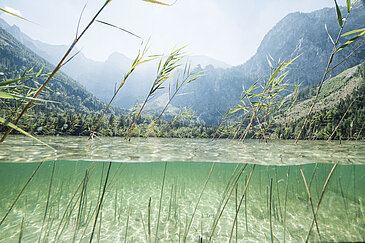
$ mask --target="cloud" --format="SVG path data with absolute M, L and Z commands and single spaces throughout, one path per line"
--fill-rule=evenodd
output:
M 17 15 L 20 16 L 22 16 L 21 12 L 18 10 L 12 8 L 8 6 L 7 5 L 4 9 L 4 10 Z

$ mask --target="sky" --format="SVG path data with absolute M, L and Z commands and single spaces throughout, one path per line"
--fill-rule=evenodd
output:
M 334 0 L 263 0 L 259 1 L 249 0 L 178 0 L 171 6 L 164 6 L 148 3 L 141 0 L 113 0 L 103 11 L 98 19 L 128 30 L 140 36 L 145 40 L 150 39 L 150 54 L 167 54 L 174 48 L 187 45 L 186 51 L 190 55 L 203 55 L 211 57 L 231 65 L 239 65 L 248 60 L 256 51 L 265 34 L 278 22 L 289 13 L 298 11 L 303 12 L 309 12 L 326 7 L 334 7 Z M 6 20 L 11 25 L 15 24 L 25 33 L 33 39 L 39 40 L 51 44 L 70 45 L 75 37 L 78 20 L 83 8 L 87 2 L 81 21 L 80 30 L 84 27 L 106 0 L 0 0 L 0 8 L 19 14 L 32 22 L 25 21 L 7 14 L 1 13 L 0 17 Z M 141 45 L 141 40 L 124 32 L 96 22 L 82 39 L 77 46 L 87 58 L 99 61 L 104 61 L 114 52 L 119 52 L 133 59 Z M 338 0 L 340 5 L 344 5 L 345 0 Z M 176 0 L 165 0 L 166 3 L 171 3 Z

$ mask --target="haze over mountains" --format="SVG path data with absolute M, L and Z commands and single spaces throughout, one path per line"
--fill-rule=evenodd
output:
M 63 67 L 61 70 L 84 86 L 88 90 L 101 100 L 108 101 L 113 94 L 115 85 L 120 83 L 125 73 L 129 70 L 133 60 L 120 53 L 115 52 L 104 62 L 96 61 L 89 59 L 83 55 L 82 51 L 73 58 L 71 62 Z M 155 77 L 157 66 L 157 62 L 150 62 L 138 67 L 114 101 L 114 105 L 120 106 L 125 108 L 129 108 L 134 105 L 137 98 L 145 95 L 149 88 Z M 7 24 L 4 20 L 0 19 L 0 27 L 7 31 L 24 45 L 54 65 L 58 65 L 57 64 L 69 47 L 65 45 L 53 45 L 32 39 L 25 34 L 15 25 L 11 26 Z M 229 68 L 230 66 L 222 61 L 216 60 L 212 58 L 204 56 L 189 56 L 192 67 L 212 65 L 218 68 Z M 75 49 L 72 54 L 74 54 L 79 51 Z
M 198 80 L 199 81 L 188 86 L 186 92 L 193 92 L 192 94 L 182 97 L 178 97 L 176 104 L 181 105 L 190 106 L 209 123 L 216 124 L 227 108 L 236 105 L 238 102 L 244 87 L 247 89 L 255 82 L 260 79 L 267 77 L 270 73 L 270 68 L 267 59 L 270 55 L 275 60 L 290 60 L 296 56 L 301 55 L 290 67 L 290 71 L 287 77 L 291 82 L 297 82 L 301 83 L 303 87 L 320 82 L 333 46 L 330 41 L 325 29 L 325 23 L 329 32 L 335 39 L 339 29 L 335 9 L 333 8 L 327 8 L 309 13 L 302 13 L 298 12 L 287 15 L 266 34 L 255 55 L 244 64 L 226 69 L 208 68 L 207 75 Z M 328 75 L 328 78 L 333 77 L 340 73 L 347 68 L 355 66 L 365 60 L 365 39 L 362 37 L 354 44 L 343 50 L 336 55 L 333 64 L 336 64 L 345 57 L 349 55 L 354 49 L 358 48 L 354 54 L 337 68 Z M 363 5 L 353 10 L 343 33 L 355 29 L 364 28 L 365 18 L 365 9 Z M 349 37 L 342 39 L 340 45 L 349 39 Z
M 269 75 L 270 69 L 267 59 L 270 55 L 274 60 L 289 60 L 301 54 L 292 66 L 288 78 L 293 82 L 299 82 L 306 86 L 319 82 L 323 74 L 332 46 L 324 27 L 326 23 L 330 34 L 335 38 L 339 29 L 335 9 L 331 7 L 309 13 L 293 13 L 286 16 L 267 33 L 254 56 L 242 65 L 231 67 L 223 62 L 206 57 L 200 56 L 191 57 L 192 66 L 206 69 L 206 75 L 190 85 L 183 91 L 187 95 L 179 96 L 172 105 L 190 107 L 197 112 L 198 116 L 210 124 L 216 124 L 226 109 L 238 103 L 243 87 L 247 88 L 256 81 Z M 130 67 L 132 60 L 120 53 L 114 53 L 104 62 L 97 62 L 87 58 L 81 52 L 61 70 L 76 80 L 101 100 L 109 100 L 113 93 L 115 84 L 120 82 L 124 74 Z M 132 106 L 138 97 L 145 96 L 155 76 L 156 70 L 154 63 L 150 63 L 139 67 L 117 97 L 114 104 L 128 108 Z M 0 19 L 0 27 L 6 30 L 27 47 L 53 64 L 57 63 L 63 55 L 68 46 L 51 45 L 31 39 L 20 31 L 16 26 L 10 26 L 4 21 Z M 352 46 L 340 52 L 334 62 L 335 64 L 354 50 L 358 48 L 354 55 L 337 68 L 330 76 L 334 76 L 346 69 L 360 63 L 365 60 L 365 41 L 362 37 Z M 365 19 L 365 7 L 360 6 L 352 12 L 350 17 L 346 24 L 345 32 L 354 29 L 364 28 Z

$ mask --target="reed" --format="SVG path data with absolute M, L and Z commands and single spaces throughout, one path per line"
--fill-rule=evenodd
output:
M 54 218 L 52 218 L 49 228 L 47 224 L 47 227 L 49 229 L 46 229 L 46 233 L 44 238 L 44 242 L 47 242 L 47 240 L 49 236 L 54 222 Z
M 50 181 L 49 185 L 47 198 L 46 205 L 43 218 L 42 220 L 42 224 L 40 233 L 39 237 L 38 242 L 40 242 L 42 236 L 43 230 L 44 225 L 48 210 L 51 193 L 51 190 L 53 181 L 55 168 L 56 164 L 56 161 L 53 162 L 52 170 L 51 174 Z
M 134 121 L 128 130 L 128 132 L 125 138 L 127 140 L 129 140 L 132 134 L 132 132 L 145 106 L 150 99 L 161 89 L 166 88 L 163 86 L 165 82 L 176 74 L 175 70 L 181 66 L 180 62 L 184 56 L 181 51 L 184 47 L 177 49 L 172 51 L 164 62 L 161 57 L 159 64 L 157 72 L 157 76 L 152 85 L 147 96 L 141 105 L 139 111 L 135 114 L 131 114 L 135 117 Z
M 169 203 L 168 217 L 168 221 L 170 218 L 172 204 L 173 192 L 173 190 L 174 188 L 172 184 L 171 189 L 171 191 Z
M 103 205 L 102 205 L 100 210 L 100 214 L 99 227 L 97 237 L 97 242 L 100 242 L 101 234 L 101 228 L 103 217 L 103 212 L 102 208 L 103 210 Z
M 33 172 L 32 174 L 27 181 L 21 190 L 18 194 L 16 198 L 13 202 L 10 207 L 5 214 L 0 222 L 0 227 L 2 224 L 6 219 L 9 214 L 12 210 L 14 206 L 24 191 L 27 187 L 28 185 L 34 177 L 37 172 L 41 166 L 42 166 L 43 162 L 40 162 L 37 167 Z
M 284 206 L 284 215 L 283 230 L 284 234 L 283 239 L 284 243 L 286 242 L 286 220 L 287 204 L 288 188 L 289 184 L 290 172 L 290 166 L 288 166 L 287 177 L 285 193 Z
M 96 213 L 94 224 L 92 230 L 90 238 L 90 243 L 92 242 L 93 237 L 95 230 L 96 225 L 98 218 L 99 213 L 101 208 L 104 196 L 108 181 L 110 169 L 112 164 L 112 162 L 109 162 L 109 164 L 106 176 L 104 185 L 102 194 L 101 195 Z
M 148 207 L 148 242 L 151 243 L 151 197 L 149 198 Z
M 173 93 L 171 90 L 171 86 L 169 86 L 169 97 L 168 101 L 161 112 L 157 118 L 153 121 L 151 129 L 153 129 L 154 125 L 159 121 L 161 117 L 164 113 L 169 105 L 182 88 L 187 85 L 196 80 L 200 77 L 203 76 L 202 73 L 204 71 L 197 71 L 191 70 L 191 63 L 187 62 L 184 67 L 184 69 L 182 73 L 178 73 L 177 76 L 178 74 Z M 182 64 L 179 64 L 175 66 L 177 67 L 173 67 L 174 69 L 180 66 Z M 179 61 L 180 56 L 179 58 L 177 55 L 177 64 Z
M 165 183 L 166 173 L 167 166 L 167 162 L 165 162 L 163 176 L 161 190 L 160 196 L 159 207 L 157 222 L 155 238 L 155 241 L 158 241 L 158 232 L 160 220 L 161 208 L 162 204 L 163 192 Z
M 235 191 L 235 211 L 238 216 L 238 184 L 236 184 Z M 236 243 L 237 243 L 238 239 L 238 224 L 235 224 L 236 228 L 235 226 L 235 233 Z
M 337 167 L 338 164 L 336 162 L 332 167 L 327 177 L 322 190 L 321 195 L 318 202 L 317 207 L 315 212 L 314 217 L 309 230 L 306 238 L 306 242 L 308 242 L 313 225 L 315 221 L 316 217 L 315 217 L 318 213 L 319 208 L 325 193 L 329 182 L 334 172 Z
M 73 204 L 72 207 L 67 207 L 64 213 L 64 216 L 66 216 L 62 218 L 57 229 L 54 239 L 59 239 L 63 233 L 66 228 L 67 228 L 71 218 L 72 213 L 76 207 L 79 200 L 80 200 L 80 195 Z M 65 222 L 60 232 L 61 233 L 58 233 L 63 221 L 63 218 L 65 218 Z M 71 205 L 72 201 L 73 200 L 70 200 L 68 206 Z
M 114 208 L 114 222 L 116 222 L 117 216 L 118 207 L 117 206 L 118 198 L 117 189 L 115 192 Z
M 21 243 L 22 242 L 23 232 L 24 217 L 23 215 L 21 222 L 19 234 L 18 241 L 18 243 Z
M 299 89 L 298 88 L 299 85 L 294 85 L 292 97 L 288 96 L 283 97 L 282 93 L 288 91 L 289 84 L 285 80 L 289 72 L 285 72 L 285 71 L 300 55 L 287 62 L 285 61 L 279 62 L 275 68 L 274 68 L 268 59 L 271 70 L 270 77 L 261 84 L 259 81 L 255 82 L 249 89 L 243 91 L 242 95 L 239 101 L 239 104 L 230 111 L 232 114 L 241 111 L 245 113 L 244 120 L 249 117 L 249 122 L 244 131 L 240 136 L 239 141 L 244 142 L 248 133 L 251 128 L 254 129 L 254 121 L 256 120 L 259 126 L 260 132 L 264 140 L 267 141 L 265 133 L 268 126 L 265 128 L 262 124 L 271 115 L 274 116 L 278 111 L 278 105 L 280 109 L 284 103 L 290 99 L 292 99 L 292 104 L 288 108 L 292 106 L 296 100 Z M 234 136 L 235 138 L 243 123 L 243 120 L 238 128 Z M 264 120 L 262 123 L 258 117 L 261 113 Z M 258 93 L 257 90 L 261 90 Z
M 346 200 L 344 194 L 341 181 L 341 177 L 339 177 L 338 182 L 340 190 L 344 205 L 345 209 L 346 216 L 347 218 L 348 224 L 350 224 L 349 217 L 348 208 Z
M 353 201 L 355 206 L 354 209 L 354 219 L 358 218 L 357 217 L 357 202 L 356 197 L 357 199 L 356 192 L 356 169 L 354 165 L 353 168 Z
M 307 193 L 308 197 L 308 199 L 310 202 L 311 207 L 314 219 L 314 223 L 315 221 L 317 231 L 320 241 L 322 241 L 321 235 L 319 230 L 318 221 L 317 223 L 316 212 L 315 214 L 314 210 L 311 194 L 309 190 L 309 188 L 307 184 L 303 170 L 301 164 L 300 166 L 300 170 Z
M 86 207 L 85 203 L 86 193 L 86 189 L 88 181 L 88 170 L 86 170 L 85 173 L 83 180 L 83 185 L 80 193 L 80 197 L 78 211 L 76 218 L 76 221 L 74 233 L 72 242 L 74 242 L 76 238 L 78 230 L 79 230 L 80 226 L 83 222 L 84 212 L 83 212 L 85 207 Z
M 128 231 L 129 224 L 130 212 L 131 210 L 129 206 L 127 216 L 126 226 L 125 233 L 125 241 L 123 242 L 127 243 Z
M 215 230 L 222 215 L 228 203 L 233 192 L 234 188 L 241 176 L 247 166 L 247 164 L 246 164 L 242 166 L 240 170 L 239 169 L 236 176 L 235 173 L 236 172 L 238 167 L 236 165 L 236 168 L 230 178 L 225 191 L 220 205 L 219 206 L 216 216 L 214 217 L 213 224 L 208 242 L 211 242 L 215 232 Z M 222 205 L 223 201 L 224 203 L 222 207 Z
M 216 163 L 213 163 L 210 170 L 209 174 L 204 184 L 197 201 L 195 206 L 190 220 L 188 224 L 187 225 L 186 230 L 183 237 L 183 242 L 186 242 L 187 237 L 192 223 L 197 209 L 201 199 L 206 187 L 208 182 L 211 177 L 215 164 Z
M 248 229 L 248 221 L 247 214 L 248 216 L 247 209 L 248 211 L 247 205 L 248 193 L 248 189 L 246 192 L 246 195 L 244 199 L 245 203 L 245 220 L 246 232 L 250 231 Z M 245 181 L 245 185 L 247 185 L 247 176 L 246 174 Z
M 277 167 L 275 167 L 275 171 L 276 185 L 277 193 L 278 207 L 279 211 L 278 209 L 278 213 L 280 216 L 279 222 L 280 221 L 282 222 L 283 219 L 281 207 L 280 197 L 280 193 L 278 179 Z
M 142 212 L 141 211 L 140 215 L 143 228 L 145 236 L 146 243 L 147 241 L 148 243 L 148 238 L 147 234 L 149 234 L 147 232 L 143 218 Z
M 236 213 L 235 217 L 231 231 L 229 242 L 231 242 L 235 225 L 236 225 L 238 217 L 238 214 L 244 198 L 245 198 L 248 187 L 252 177 L 254 171 L 256 166 L 256 164 L 254 164 L 249 176 L 248 179 L 247 183 L 246 183 L 244 191 L 241 197 L 240 202 L 236 211 Z
M 271 243 L 273 243 L 274 238 L 273 234 L 272 223 L 272 202 L 271 204 L 272 200 L 272 186 L 273 178 L 271 178 L 270 183 L 270 198 L 269 209 L 269 213 L 270 227 Z
M 48 83 L 55 75 L 61 68 L 64 64 L 68 62 L 67 59 L 69 55 L 73 49 L 82 37 L 92 25 L 96 20 L 97 18 L 104 9 L 111 1 L 112 0 L 106 0 L 104 3 L 91 20 L 85 28 L 81 32 L 79 36 L 78 34 L 78 30 L 76 36 L 72 43 L 62 58 L 51 73 L 46 80 L 38 89 L 33 95 L 31 100 L 26 104 L 22 111 L 17 117 L 13 124 L 16 125 L 28 109 L 30 108 L 34 101 L 41 92 L 46 86 Z M 0 140 L 0 143 L 3 142 L 13 129 L 13 128 L 10 127 Z
M 331 53 L 325 70 L 321 81 L 318 87 L 317 91 L 307 115 L 305 120 L 296 138 L 295 143 L 297 144 L 309 120 L 311 114 L 317 102 L 318 97 L 324 82 L 325 82 L 327 75 L 334 69 L 355 53 L 354 50 L 350 55 L 346 57 L 337 64 L 331 66 L 334 59 L 335 54 L 339 52 L 364 34 L 365 34 L 365 31 L 362 31 L 354 37 L 349 41 L 342 45 L 343 46 L 338 47 L 339 42 L 342 36 L 344 36 L 359 32 L 359 30 L 350 31 L 342 35 L 345 25 L 350 15 L 351 11 L 353 7 L 358 1 L 354 1 L 352 4 L 350 0 L 347 0 L 347 13 L 345 18 L 343 20 L 341 12 L 336 0 L 335 0 L 335 4 L 338 21 L 340 29 L 339 29 L 337 37 L 335 41 L 334 40 L 328 31 L 326 24 L 325 26 L 328 36 L 333 45 L 333 48 Z M 342 124 L 340 120 L 339 125 Z M 334 132 L 338 129 L 336 128 Z M 330 137 L 332 137 L 333 133 Z
M 124 77 L 121 83 L 118 88 L 119 89 L 116 89 L 112 97 L 104 110 L 96 124 L 91 133 L 89 137 L 89 141 L 93 139 L 95 135 L 95 133 L 101 122 L 104 116 L 109 109 L 110 106 L 113 101 L 120 90 L 124 85 L 126 81 L 133 72 L 139 65 L 150 61 L 155 59 L 157 57 L 150 57 L 146 59 L 145 56 L 149 50 L 148 43 L 145 45 L 146 46 L 141 48 L 132 64 L 131 68 L 130 69 Z
M 317 164 L 316 162 L 315 167 L 312 174 L 309 184 L 309 191 L 311 188 L 311 186 L 316 172 L 318 167 L 318 162 Z

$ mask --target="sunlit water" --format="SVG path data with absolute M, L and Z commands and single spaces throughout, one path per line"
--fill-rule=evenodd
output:
M 365 189 L 365 143 L 360 141 L 343 141 L 341 145 L 336 141 L 331 143 L 320 141 L 300 141 L 297 146 L 291 141 L 270 141 L 266 144 L 250 139 L 243 144 L 228 140 L 176 139 L 133 139 L 128 143 L 122 138 L 100 138 L 89 142 L 86 137 L 46 137 L 40 138 L 55 148 L 57 153 L 22 136 L 13 136 L 0 146 L 0 218 L 4 217 L 19 193 L 41 162 L 40 167 L 0 227 L 0 242 L 37 242 L 89 242 L 92 236 L 93 242 L 150 242 L 188 242 L 222 242 L 271 241 L 304 242 L 307 237 L 312 241 L 349 241 L 365 241 Z M 310 201 L 300 169 L 301 164 L 310 195 Z M 316 217 L 317 225 L 313 220 L 313 211 L 317 212 Z M 95 225 L 95 218 L 98 211 L 98 217 Z M 103 202 L 99 203 L 103 194 Z M 333 168 L 332 176 L 328 177 Z

